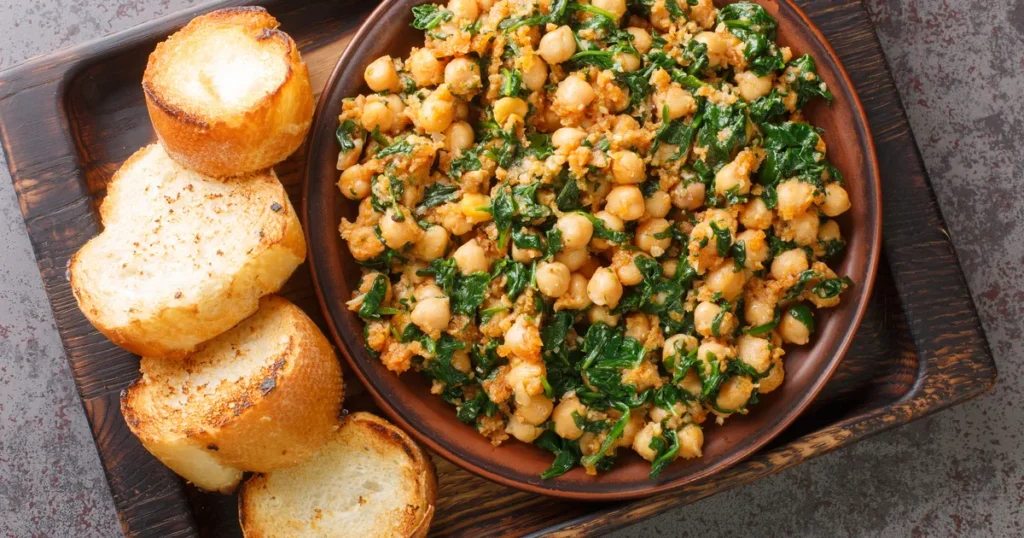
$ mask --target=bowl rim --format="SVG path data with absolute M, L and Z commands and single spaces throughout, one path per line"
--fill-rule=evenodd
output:
M 875 284 L 880 257 L 882 238 L 882 196 L 880 168 L 871 127 L 856 88 L 839 56 L 820 30 L 794 0 L 767 0 L 785 4 L 794 12 L 811 35 L 823 48 L 836 68 L 835 73 L 852 98 L 851 109 L 864 129 L 866 144 L 863 148 L 868 175 L 873 184 L 875 205 L 873 224 L 873 234 L 868 239 L 867 280 L 858 286 L 862 291 L 851 322 L 841 336 L 832 357 L 816 380 L 785 413 L 785 417 L 774 426 L 755 436 L 745 440 L 746 446 L 701 470 L 664 482 L 650 481 L 650 486 L 621 491 L 569 491 L 513 480 L 477 465 L 460 455 L 458 450 L 450 450 L 435 440 L 433 434 L 438 428 L 410 423 L 374 387 L 338 332 L 324 293 L 316 263 L 311 259 L 308 266 L 316 296 L 332 338 L 351 368 L 382 411 L 418 441 L 449 461 L 470 472 L 497 483 L 523 491 L 570 500 L 598 502 L 632 500 L 672 491 L 719 473 L 750 457 L 790 426 L 811 404 L 835 372 L 851 345 L 866 312 Z M 336 86 L 344 67 L 357 52 L 353 44 L 371 37 L 382 17 L 394 4 L 409 0 L 383 0 L 364 20 L 345 48 L 324 84 L 313 114 L 310 137 L 323 117 L 330 89 Z M 312 240 L 309 209 L 313 145 L 308 139 L 303 150 L 301 215 L 304 235 L 311 258 L 316 245 Z M 427 3 L 431 0 L 416 0 L 417 3 Z

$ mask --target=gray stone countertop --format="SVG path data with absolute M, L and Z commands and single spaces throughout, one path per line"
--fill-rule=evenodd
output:
M 613 536 L 748 536 L 752 531 L 764 536 L 1020 536 L 1024 498 L 1024 409 L 1019 405 L 1024 304 L 1024 198 L 1019 180 L 1024 171 L 1024 0 L 865 0 L 878 31 L 1000 369 L 1000 378 L 994 390 L 981 398 L 770 477 L 617 531 Z M 103 537 L 119 535 L 120 530 L 103 472 L 63 353 L 4 161 L 0 167 L 0 411 L 0 536 Z M 0 5 L 0 70 L 27 59 L 121 30 L 192 5 L 190 0 L 1 0 Z

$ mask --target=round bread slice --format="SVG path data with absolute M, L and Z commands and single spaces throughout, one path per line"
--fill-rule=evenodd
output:
M 237 175 L 263 169 L 284 160 L 300 146 L 311 124 L 314 101 L 308 71 L 293 40 L 278 28 L 279 22 L 261 7 L 238 7 L 218 10 L 196 18 L 157 47 L 150 56 L 142 81 L 149 114 L 157 135 L 173 158 L 184 165 L 208 175 L 218 177 Z
M 300 224 L 285 191 L 272 170 L 224 180 L 207 177 L 178 165 L 157 143 L 135 152 L 114 175 L 99 211 L 105 229 L 73 256 L 69 267 L 71 287 L 80 308 L 92 324 L 115 343 L 139 355 L 180 358 L 205 341 L 225 331 L 256 311 L 260 297 L 278 291 L 305 257 L 306 247 Z
M 239 518 L 245 538 L 322 537 L 327 538 L 422 537 L 426 536 L 434 513 L 437 491 L 436 473 L 430 457 L 403 432 L 383 419 L 368 413 L 356 412 L 346 417 L 330 441 L 313 457 L 294 467 L 252 477 L 243 485 L 239 498 Z
M 204 490 L 232 492 L 245 471 L 267 472 L 297 464 L 316 453 L 336 432 L 343 396 L 342 372 L 334 351 L 314 323 L 297 306 L 275 295 L 262 298 L 259 310 L 230 331 L 202 345 L 196 353 L 180 361 L 146 357 L 141 360 L 142 377 L 122 393 L 121 410 L 131 431 L 140 439 L 145 447 L 168 467 Z

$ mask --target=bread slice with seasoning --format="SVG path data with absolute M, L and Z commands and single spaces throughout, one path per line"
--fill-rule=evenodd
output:
M 146 357 L 141 360 L 142 376 L 121 394 L 121 410 L 130 429 L 149 451 L 175 472 L 202 489 L 227 493 L 233 491 L 246 471 L 268 472 L 296 465 L 315 454 L 328 440 L 335 439 L 343 396 L 342 374 L 336 355 L 326 338 L 300 308 L 278 296 L 263 297 L 258 311 L 226 333 L 202 345 L 195 353 L 180 361 Z
M 143 81 L 146 104 L 157 135 L 175 160 L 202 173 L 217 177 L 237 175 L 263 169 L 284 160 L 300 146 L 311 124 L 314 101 L 308 71 L 293 40 L 278 28 L 279 22 L 261 7 L 237 7 L 218 10 L 198 17 L 157 46 L 149 58 Z
M 122 165 L 107 187 L 107 194 L 100 207 L 100 216 L 105 229 L 71 258 L 69 269 L 72 290 L 82 312 L 96 328 L 117 344 L 139 355 L 179 358 L 194 350 L 199 344 L 222 333 L 255 312 L 260 297 L 277 291 L 304 259 L 307 251 L 300 223 L 281 183 L 272 170 L 224 180 L 207 177 L 179 165 L 156 143 L 139 150 Z
M 383 419 L 368 413 L 358 412 L 347 416 L 331 439 L 315 456 L 296 466 L 252 477 L 243 486 L 239 496 L 239 518 L 245 538 L 322 537 L 326 538 L 421 537 L 426 536 L 434 514 L 437 491 L 436 472 L 428 455 L 402 431 Z

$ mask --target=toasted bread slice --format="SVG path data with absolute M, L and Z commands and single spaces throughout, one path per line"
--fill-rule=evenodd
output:
M 296 45 L 288 35 L 278 30 L 279 22 L 260 7 L 238 7 L 218 10 L 196 18 L 156 47 L 149 59 L 143 80 L 147 108 L 157 134 L 173 158 L 184 165 L 211 176 L 222 177 L 260 170 L 283 160 L 300 146 L 311 124 L 314 100 L 307 68 L 301 59 Z
M 252 477 L 243 485 L 239 498 L 239 518 L 245 538 L 312 537 L 425 537 L 433 516 L 437 492 L 436 474 L 430 458 L 403 432 L 383 419 L 368 413 L 356 412 L 345 418 L 331 440 L 313 457 L 294 467 Z
M 262 298 L 259 310 L 230 331 L 202 345 L 196 353 L 180 361 L 146 357 L 141 362 L 142 377 L 122 393 L 121 410 L 131 430 L 151 453 L 180 475 L 204 490 L 231 492 L 239 482 L 243 471 L 270 471 L 294 465 L 315 454 L 336 432 L 343 395 L 342 373 L 334 351 L 319 329 L 299 308 L 277 295 Z
M 85 317 L 114 342 L 139 355 L 181 358 L 201 343 L 222 333 L 256 311 L 260 297 L 278 290 L 306 256 L 306 248 L 300 224 L 283 188 L 272 170 L 227 180 L 213 179 L 184 168 L 168 157 L 161 146 L 153 144 L 138 151 L 123 164 L 110 183 L 99 213 L 106 229 L 74 255 L 69 266 L 72 290 Z

